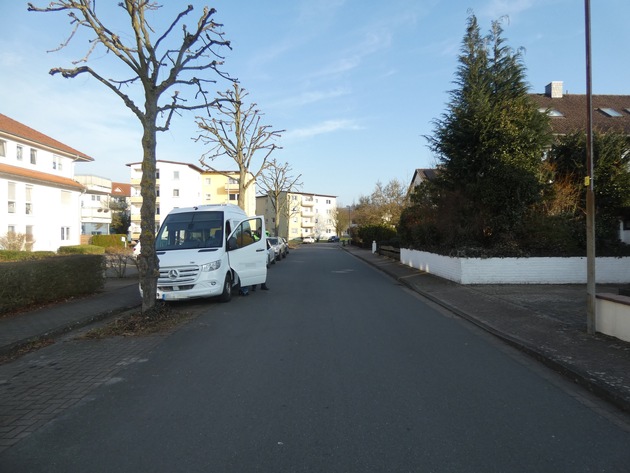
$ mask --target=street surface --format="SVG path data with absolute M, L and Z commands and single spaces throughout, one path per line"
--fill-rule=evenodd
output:
M 0 454 L 0 472 L 329 472 L 630 472 L 630 430 L 623 416 L 616 416 L 586 393 L 467 323 L 426 302 L 385 275 L 341 250 L 337 244 L 304 245 L 269 269 L 269 291 L 258 291 L 223 304 L 209 300 L 183 304 L 186 309 L 201 312 L 197 318 L 161 342 L 154 342 L 76 404 L 60 411 L 57 417 Z

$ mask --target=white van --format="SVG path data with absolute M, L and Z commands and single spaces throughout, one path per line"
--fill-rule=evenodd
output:
M 202 205 L 195 207 L 174 209 L 167 216 L 161 226 L 155 240 L 155 247 L 159 262 L 159 275 L 157 285 L 157 299 L 169 301 L 205 297 L 219 296 L 220 300 L 226 302 L 231 299 L 233 291 L 243 286 L 265 283 L 267 274 L 267 251 L 265 238 L 259 236 L 265 235 L 264 216 L 248 217 L 240 207 L 232 204 L 221 205 Z

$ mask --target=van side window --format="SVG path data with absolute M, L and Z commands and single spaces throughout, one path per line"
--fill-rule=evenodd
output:
M 260 235 L 262 228 L 262 220 L 259 218 L 254 218 L 242 222 L 237 228 L 234 234 L 238 248 L 242 248 L 251 245 L 260 239 Z

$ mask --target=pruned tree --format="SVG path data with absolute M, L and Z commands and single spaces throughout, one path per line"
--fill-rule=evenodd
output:
M 271 166 L 269 157 L 273 151 L 281 148 L 272 141 L 279 137 L 284 130 L 273 130 L 270 125 L 261 124 L 263 114 L 257 107 L 256 103 L 245 105 L 243 100 L 250 94 L 237 83 L 233 82 L 233 89 L 218 94 L 222 100 L 217 102 L 213 107 L 219 116 L 210 118 L 202 117 L 197 117 L 197 125 L 201 131 L 196 140 L 212 147 L 200 159 L 201 165 L 206 169 L 231 177 L 231 175 L 212 166 L 210 162 L 220 157 L 225 156 L 233 160 L 237 165 L 239 174 L 239 188 L 238 205 L 245 210 L 245 191 L 260 178 L 263 172 Z M 257 170 L 252 171 L 255 156 L 262 154 L 262 160 Z
M 156 132 L 168 130 L 174 115 L 180 111 L 203 109 L 208 110 L 220 100 L 211 98 L 205 88 L 208 83 L 217 81 L 208 78 L 210 73 L 227 78 L 218 68 L 223 64 L 219 51 L 221 47 L 229 47 L 230 43 L 224 39 L 220 24 L 214 21 L 215 10 L 205 7 L 190 29 L 184 22 L 193 9 L 192 4 L 180 11 L 161 33 L 156 33 L 148 18 L 156 19 L 161 6 L 151 0 L 125 0 L 118 2 L 99 2 L 98 14 L 95 0 L 60 0 L 51 2 L 45 7 L 37 7 L 30 3 L 27 10 L 38 12 L 63 12 L 68 14 L 72 28 L 67 40 L 55 50 L 63 49 L 83 32 L 88 33 L 87 53 L 68 68 L 59 67 L 51 69 L 50 74 L 70 78 L 88 74 L 117 95 L 139 120 L 142 128 L 141 229 L 142 254 L 139 259 L 140 283 L 143 291 L 142 308 L 144 312 L 154 307 L 158 273 L 158 260 L 155 252 L 156 178 Z M 128 76 L 116 79 L 107 78 L 113 69 L 104 63 L 101 72 L 87 64 L 95 52 L 109 53 L 124 66 Z M 121 13 L 126 21 L 111 22 L 121 19 L 112 13 Z M 121 31 L 126 24 L 128 29 Z
M 274 234 L 279 237 L 281 216 L 285 218 L 288 224 L 292 212 L 289 194 L 298 190 L 303 185 L 300 181 L 301 175 L 295 176 L 291 175 L 292 169 L 289 163 L 280 164 L 274 159 L 270 161 L 269 166 L 260 176 L 260 184 L 262 192 L 267 195 L 273 209 L 275 218 Z

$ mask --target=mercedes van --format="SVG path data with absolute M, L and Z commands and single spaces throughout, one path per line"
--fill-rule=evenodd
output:
M 159 262 L 159 273 L 156 298 L 169 301 L 218 296 L 221 301 L 228 302 L 239 287 L 265 283 L 267 274 L 267 253 L 266 240 L 260 236 L 265 234 L 264 216 L 248 217 L 240 207 L 232 204 L 202 205 L 194 207 L 173 209 L 164 220 L 156 236 L 155 247 Z

